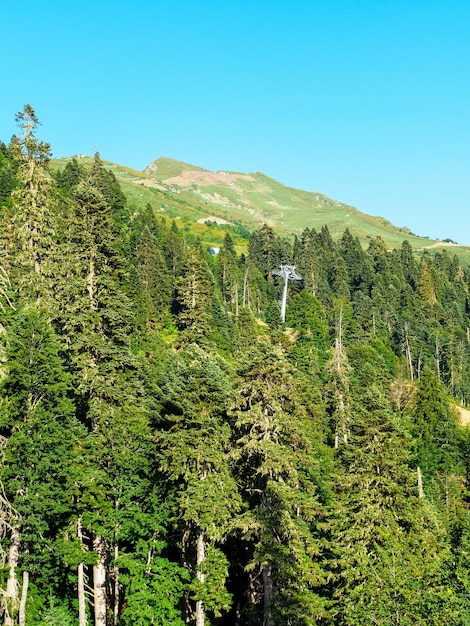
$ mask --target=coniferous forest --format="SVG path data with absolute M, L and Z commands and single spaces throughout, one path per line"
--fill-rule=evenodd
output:
M 470 625 L 469 431 L 456 408 L 470 405 L 470 270 L 446 252 L 416 254 L 408 242 L 390 251 L 378 237 L 365 250 L 348 230 L 335 242 L 326 227 L 283 239 L 266 225 L 251 234 L 245 254 L 239 254 L 228 231 L 218 255 L 148 207 L 139 211 L 129 205 L 115 177 L 96 154 L 91 166 L 72 158 L 61 171 L 50 171 L 50 146 L 37 138 L 38 119 L 29 104 L 17 115 L 18 134 L 0 148 L 1 261 L 0 274 L 1 369 L 0 434 L 1 621 L 7 626 L 216 626 L 353 626 Z M 282 264 L 294 265 L 303 280 L 289 282 L 286 324 L 279 323 L 283 280 L 271 272 Z

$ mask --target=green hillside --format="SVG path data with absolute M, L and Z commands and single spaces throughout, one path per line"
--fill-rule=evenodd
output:
M 308 228 L 319 230 L 326 224 L 334 239 L 341 236 L 346 228 L 366 247 L 371 239 L 380 236 L 389 248 L 399 247 L 406 238 L 415 250 L 429 249 L 433 251 L 445 249 L 456 254 L 465 262 L 470 262 L 470 248 L 413 234 L 405 227 L 398 228 L 383 217 L 368 215 L 351 206 L 342 203 L 316 192 L 309 192 L 289 187 L 259 172 L 247 174 L 222 171 L 215 172 L 164 157 L 156 160 L 140 172 L 127 167 L 109 162 L 104 163 L 117 177 L 132 206 L 137 208 L 150 204 L 156 212 L 176 220 L 180 227 L 199 236 L 209 245 L 220 244 L 226 232 L 231 232 L 240 247 L 248 232 L 266 223 L 283 235 L 288 236 Z M 55 167 L 60 168 L 65 165 L 65 158 L 54 162 Z M 86 162 L 89 157 L 81 157 Z

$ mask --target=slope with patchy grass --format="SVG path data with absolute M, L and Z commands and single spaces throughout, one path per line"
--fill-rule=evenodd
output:
M 326 224 L 334 238 L 340 237 L 347 227 L 366 247 L 370 239 L 380 236 L 389 248 L 398 248 L 406 238 L 417 252 L 427 249 L 434 251 L 447 249 L 449 253 L 455 253 L 465 262 L 470 263 L 470 248 L 414 235 L 406 227 L 398 228 L 382 217 L 368 215 L 353 207 L 329 198 L 323 194 L 291 188 L 257 171 L 249 174 L 222 171 L 214 172 L 169 158 L 163 157 L 154 161 L 141 172 L 106 161 L 106 165 L 116 176 L 134 209 L 150 204 L 157 213 L 176 220 L 180 227 L 200 236 L 208 245 L 220 244 L 226 232 L 230 232 L 240 246 L 249 232 L 265 222 L 284 235 L 299 233 L 307 227 L 318 230 Z M 66 159 L 54 161 L 54 167 L 63 167 Z

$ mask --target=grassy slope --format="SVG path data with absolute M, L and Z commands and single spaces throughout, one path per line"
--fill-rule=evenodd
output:
M 318 193 L 308 192 L 287 187 L 261 173 L 241 174 L 226 172 L 213 173 L 198 167 L 168 158 L 160 158 L 148 166 L 143 173 L 107 161 L 106 165 L 116 176 L 134 209 L 150 204 L 158 214 L 177 220 L 178 225 L 188 231 L 198 235 L 209 245 L 220 244 L 227 230 L 233 235 L 238 245 L 243 248 L 243 234 L 266 222 L 283 235 L 301 232 L 306 227 L 319 229 L 326 224 L 334 238 L 339 237 L 347 227 L 366 247 L 370 239 L 380 236 L 389 248 L 399 247 L 406 238 L 416 251 L 428 248 L 434 251 L 446 248 L 450 254 L 456 254 L 466 263 L 470 263 L 470 249 L 462 246 L 449 246 L 444 243 L 413 235 L 405 229 L 396 227 L 383 218 L 367 215 L 350 206 L 338 202 Z M 218 226 L 214 224 L 202 224 L 197 221 L 212 216 L 227 220 L 233 226 Z M 62 159 L 54 162 L 54 167 L 63 167 L 66 161 Z

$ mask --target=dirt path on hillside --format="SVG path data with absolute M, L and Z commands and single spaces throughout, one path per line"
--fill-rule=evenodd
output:
M 454 405 L 459 415 L 459 421 L 462 426 L 470 426 L 470 410 L 469 410 L 458 405 Z

